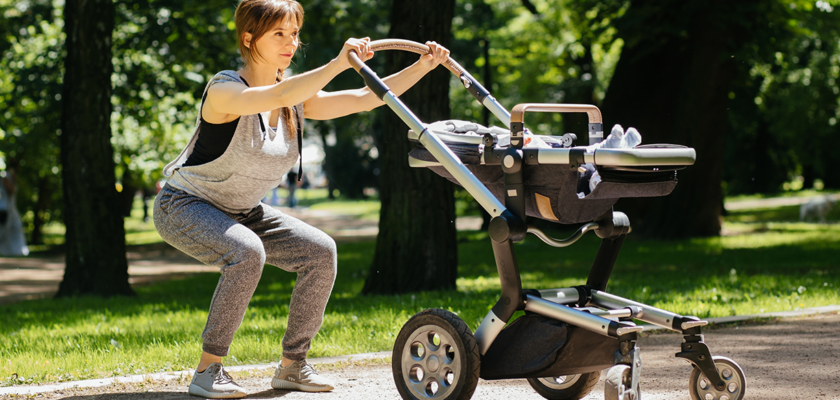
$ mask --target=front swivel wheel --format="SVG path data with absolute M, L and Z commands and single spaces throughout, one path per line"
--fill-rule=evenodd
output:
M 429 309 L 416 314 L 403 326 L 397 338 L 392 354 L 392 371 L 397 388 L 403 399 L 412 400 L 429 399 L 466 400 L 471 398 L 478 383 L 480 356 L 474 336 L 466 324 L 453 313 L 439 309 Z
M 740 400 L 744 398 L 746 387 L 746 381 L 744 372 L 739 365 L 729 358 L 720 356 L 711 357 L 725 384 L 724 388 L 716 388 L 706 376 L 696 366 L 692 370 L 689 381 L 689 391 L 692 400 Z
M 640 400 L 640 392 L 638 382 L 635 388 L 632 387 L 632 373 L 630 365 L 618 364 L 609 369 L 606 374 L 605 383 L 604 400 Z

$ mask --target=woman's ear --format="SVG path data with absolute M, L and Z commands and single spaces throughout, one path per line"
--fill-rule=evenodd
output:
M 250 49 L 253 36 L 250 32 L 246 32 L 244 33 L 243 34 L 243 43 L 246 48 Z

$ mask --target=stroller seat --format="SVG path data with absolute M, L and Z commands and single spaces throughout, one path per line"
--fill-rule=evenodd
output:
M 677 184 L 677 171 L 695 162 L 695 149 L 677 145 L 653 144 L 627 149 L 593 149 L 581 146 L 562 148 L 522 148 L 524 162 L 523 172 L 526 215 L 559 223 L 568 224 L 589 222 L 609 211 L 619 198 L 664 196 L 670 194 Z M 479 136 L 475 130 L 458 129 L 458 124 L 442 121 L 429 126 L 446 126 L 451 128 L 447 131 L 432 130 L 474 175 L 484 184 L 497 199 L 504 201 L 505 190 L 504 173 L 501 167 L 501 157 L 508 145 L 505 130 L 497 127 L 485 128 L 477 124 L 472 125 L 484 136 Z M 427 168 L 456 184 L 460 184 L 417 139 L 419 135 L 410 130 L 407 137 L 416 144 L 409 154 L 409 166 Z M 603 179 L 591 192 L 581 197 L 582 185 L 588 184 L 577 167 L 586 163 L 593 163 Z M 568 142 L 567 137 L 539 135 L 551 143 Z M 504 143 L 492 147 L 492 143 Z

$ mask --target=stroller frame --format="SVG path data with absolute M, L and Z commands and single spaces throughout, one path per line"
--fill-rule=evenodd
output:
M 746 387 L 745 374 L 734 361 L 724 357 L 714 357 L 703 339 L 701 328 L 709 323 L 696 317 L 681 315 L 608 293 L 606 287 L 626 235 L 631 231 L 627 215 L 612 210 L 582 226 L 568 238 L 560 240 L 550 237 L 535 227 L 526 226 L 523 166 L 531 164 L 564 164 L 575 170 L 584 163 L 630 169 L 679 169 L 694 164 L 695 151 L 689 148 L 627 149 L 598 149 L 590 152 L 582 148 L 550 149 L 523 149 L 526 112 L 586 113 L 589 117 L 588 132 L 591 145 L 603 139 L 603 123 L 600 109 L 591 105 L 563 104 L 518 104 L 510 113 L 478 82 L 453 59 L 442 64 L 457 76 L 471 94 L 510 129 L 510 147 L 497 149 L 488 134 L 483 139 L 482 165 L 500 165 L 504 173 L 504 204 L 475 176 L 441 139 L 447 135 L 432 130 L 411 112 L 374 72 L 351 52 L 351 62 L 373 92 L 410 127 L 409 137 L 416 140 L 430 152 L 437 161 L 408 160 L 413 167 L 442 166 L 492 216 L 489 231 L 501 284 L 501 296 L 471 336 L 468 327 L 453 314 L 440 310 L 435 313 L 421 312 L 406 323 L 394 348 L 393 367 L 396 384 L 403 398 L 470 398 L 479 379 L 465 370 L 479 368 L 470 365 L 485 357 L 516 311 L 521 310 L 555 320 L 614 341 L 614 349 L 605 386 L 605 399 L 639 399 L 641 361 L 637 334 L 645 329 L 633 323 L 635 319 L 679 332 L 685 337 L 677 356 L 694 365 L 688 384 L 692 399 L 710 398 L 730 400 L 743 399 Z M 541 290 L 523 290 L 513 245 L 530 232 L 553 247 L 565 247 L 577 242 L 587 231 L 593 231 L 602 241 L 585 284 L 576 287 Z M 549 370 L 530 374 L 515 371 L 486 379 L 501 379 L 524 376 L 539 393 L 547 398 L 580 399 L 591 390 L 603 365 L 576 365 L 567 363 Z M 401 50 L 424 54 L 430 50 L 425 45 L 405 40 L 387 39 L 371 42 L 372 51 Z M 419 340 L 426 334 L 433 334 L 437 339 Z M 589 380 L 584 388 L 581 376 Z M 455 332 L 465 327 L 467 334 Z M 577 380 L 565 385 L 573 376 Z

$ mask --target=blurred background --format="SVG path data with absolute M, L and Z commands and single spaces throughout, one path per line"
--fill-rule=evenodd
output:
M 687 2 L 676 0 L 649 2 L 622 0 L 457 0 L 451 22 L 451 54 L 509 108 L 520 102 L 592 103 L 602 108 L 607 129 L 615 123 L 639 128 L 645 143 L 669 142 L 698 148 L 698 164 L 681 175 L 681 181 L 700 189 L 680 192 L 644 205 L 618 203 L 653 236 L 706 236 L 719 234 L 726 196 L 811 196 L 840 189 L 837 165 L 840 160 L 840 85 L 839 11 L 831 1 L 784 0 Z M 128 216 L 136 198 L 149 203 L 161 185 L 161 167 L 176 155 L 192 135 L 200 95 L 208 78 L 220 70 L 239 68 L 233 22 L 234 0 L 114 0 L 111 118 L 114 173 L 123 215 Z M 0 169 L 16 176 L 16 198 L 28 244 L 37 246 L 62 240 L 48 233 L 64 220 L 60 147 L 63 72 L 65 68 L 64 0 L 0 0 Z M 378 199 L 383 114 L 390 111 L 385 108 L 332 121 L 307 121 L 305 141 L 306 189 L 323 199 Z M 393 25 L 411 21 L 392 21 L 390 0 L 303 0 L 307 18 L 301 36 L 304 45 L 291 68 L 293 74 L 318 67 L 334 57 L 346 37 L 386 38 Z M 499 125 L 452 77 L 449 90 L 450 117 Z M 542 134 L 582 133 L 587 129 L 581 116 L 529 115 L 530 129 Z M 676 229 L 666 229 L 646 209 L 660 210 L 679 203 L 678 210 L 696 212 L 711 223 L 674 222 L 674 212 L 659 213 Z M 362 81 L 353 71 L 346 71 L 327 87 L 327 91 L 362 86 Z M 478 209 L 464 191 L 456 190 L 457 214 L 478 214 Z M 369 63 L 382 74 L 385 58 L 380 55 Z M 282 206 L 284 187 L 268 199 Z

